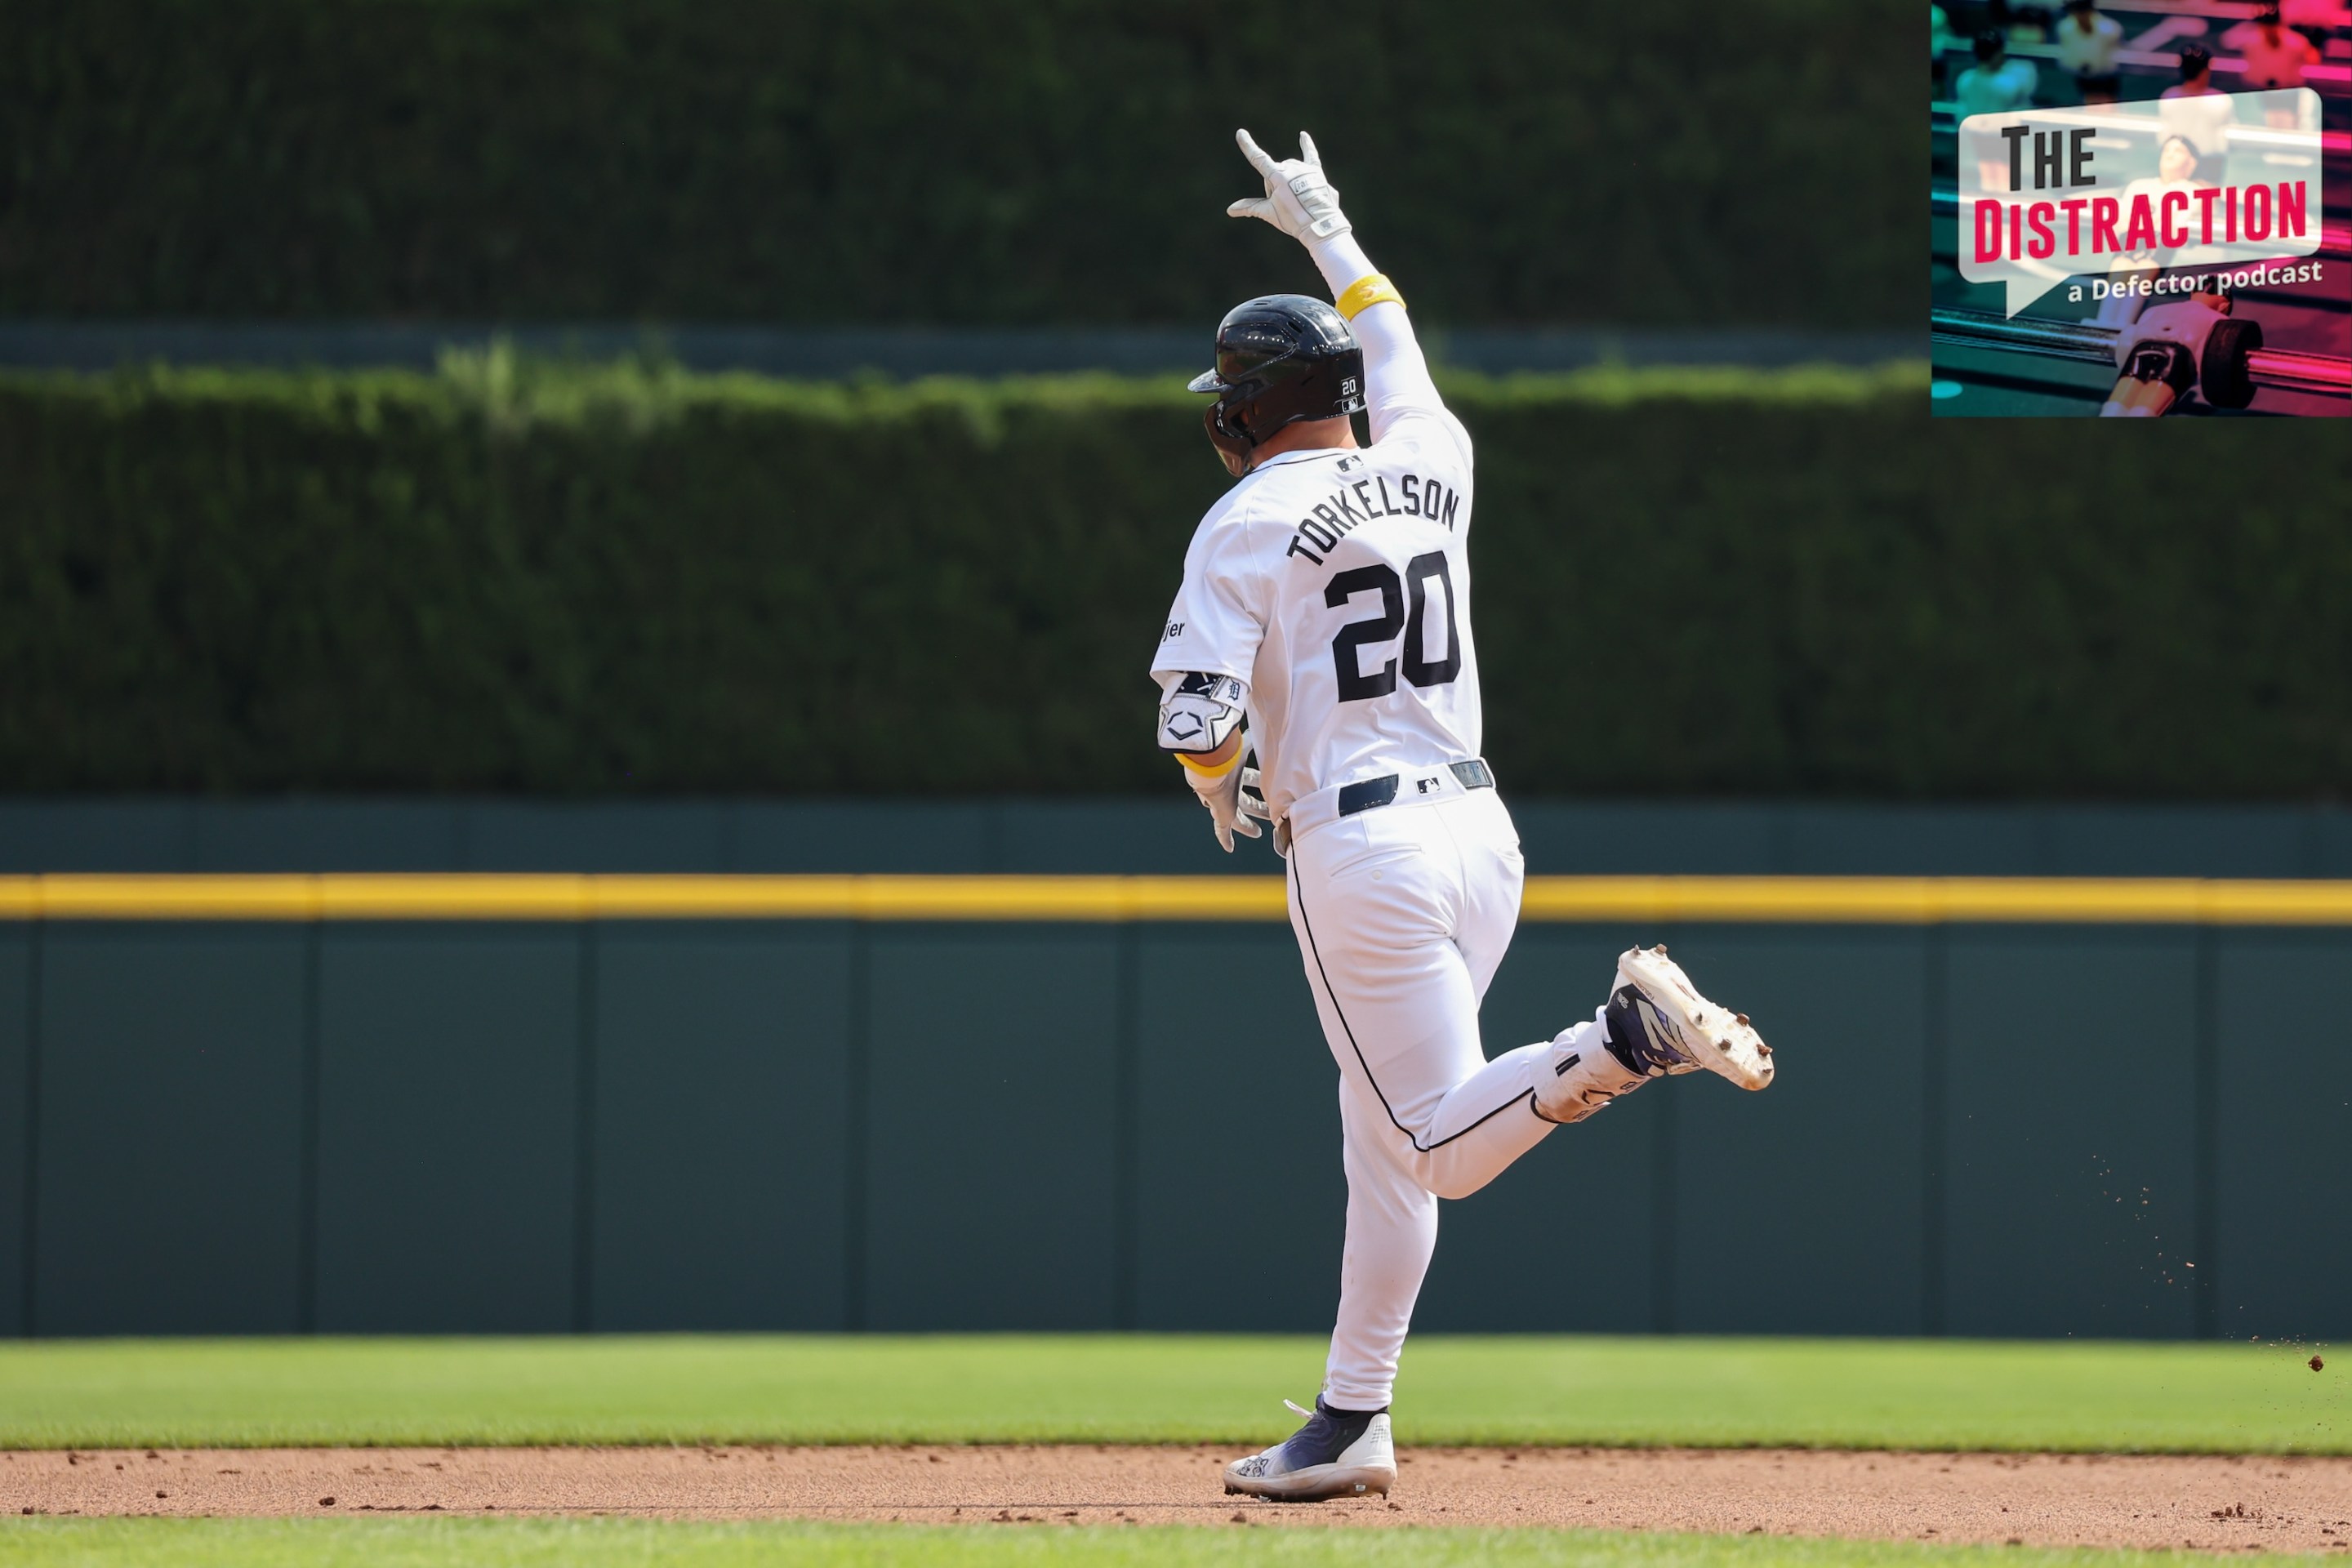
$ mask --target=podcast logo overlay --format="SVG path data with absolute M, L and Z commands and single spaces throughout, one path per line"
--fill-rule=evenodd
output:
M 2005 286 L 2007 315 L 2013 316 L 2052 289 L 2067 283 L 2069 300 L 2095 302 L 2125 291 L 2157 298 L 2217 283 L 2273 285 L 2316 279 L 2319 262 L 2276 266 L 2320 249 L 2322 155 L 2317 94 L 2305 89 L 2239 94 L 2210 94 L 2068 110 L 2033 110 L 1968 117 L 1960 125 L 1957 253 L 1965 279 Z M 2222 278 L 2189 276 L 2191 269 L 2234 268 Z

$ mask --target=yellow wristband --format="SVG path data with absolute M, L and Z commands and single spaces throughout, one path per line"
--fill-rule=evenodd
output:
M 1205 765 L 1194 761 L 1191 753 L 1176 752 L 1179 761 L 1188 771 L 1203 779 L 1222 778 L 1240 765 L 1244 751 L 1237 746 L 1232 755 L 1220 764 Z
M 1402 306 L 1405 304 L 1400 292 L 1384 274 L 1375 273 L 1358 279 L 1340 294 L 1335 302 L 1336 308 L 1343 318 L 1351 321 L 1365 309 L 1381 302 L 1394 302 Z

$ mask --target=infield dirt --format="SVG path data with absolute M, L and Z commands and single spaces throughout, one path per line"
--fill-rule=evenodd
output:
M 0 1507 L 12 1513 L 271 1516 L 404 1511 L 617 1514 L 987 1523 L 1163 1523 L 1314 1525 L 1533 1525 L 2037 1544 L 2352 1552 L 2352 1458 L 1887 1453 L 1795 1450 L 1420 1449 L 1405 1452 L 1395 1498 L 1286 1506 L 1223 1496 L 1218 1474 L 1233 1447 L 1108 1446 L 16 1451 L 0 1455 Z

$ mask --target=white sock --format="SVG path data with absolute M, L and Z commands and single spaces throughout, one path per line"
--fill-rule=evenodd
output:
M 1562 1124 L 1580 1121 L 1621 1094 L 1629 1092 L 1649 1080 L 1630 1071 L 1608 1050 L 1604 1023 L 1597 1016 L 1561 1032 L 1553 1039 L 1549 1080 L 1537 1085 L 1535 1110 L 1547 1119 Z

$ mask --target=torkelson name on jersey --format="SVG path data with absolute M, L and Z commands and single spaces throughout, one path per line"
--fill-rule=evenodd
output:
M 1327 500 L 1314 504 L 1311 517 L 1301 520 L 1284 554 L 1304 556 L 1318 564 L 1339 540 L 1360 525 L 1383 516 L 1420 517 L 1439 523 L 1450 531 L 1455 528 L 1459 494 L 1434 479 L 1409 474 L 1402 476 L 1393 496 L 1382 477 L 1372 476 L 1336 489 Z

